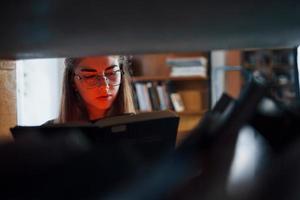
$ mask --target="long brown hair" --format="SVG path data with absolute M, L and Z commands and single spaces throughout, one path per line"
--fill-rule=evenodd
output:
M 80 62 L 84 58 L 65 58 L 65 64 L 66 68 L 64 73 L 63 84 L 61 101 L 59 117 L 55 122 L 60 123 L 80 121 L 88 121 L 89 119 L 87 110 L 79 93 L 75 91 L 74 84 L 74 69 Z M 133 100 L 133 95 L 130 80 L 130 76 L 128 68 L 129 66 L 129 60 L 127 56 L 112 56 L 117 58 L 121 68 L 123 72 L 122 79 L 118 94 L 113 104 L 110 109 L 105 116 L 112 116 L 119 115 L 127 113 L 135 113 L 135 110 Z

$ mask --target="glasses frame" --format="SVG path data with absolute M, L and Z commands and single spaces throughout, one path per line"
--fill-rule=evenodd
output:
M 91 88 L 99 87 L 101 85 L 100 83 L 99 85 L 101 77 L 103 80 L 104 78 L 105 83 L 109 86 L 111 87 L 118 86 L 122 83 L 122 78 L 125 73 L 124 72 L 122 69 L 119 69 L 115 71 L 112 73 L 119 72 L 121 73 L 120 83 L 112 85 L 111 83 L 110 85 L 110 80 L 105 76 L 105 72 L 104 75 L 98 75 L 100 74 L 95 75 L 96 78 L 98 82 L 97 81 L 95 85 L 91 85 L 86 82 L 86 78 L 79 74 L 75 73 L 74 74 L 75 79 L 77 76 L 78 78 L 78 80 L 82 81 L 86 84 Z

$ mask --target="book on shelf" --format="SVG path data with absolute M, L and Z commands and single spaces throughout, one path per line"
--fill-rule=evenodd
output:
M 134 87 L 132 87 L 133 103 L 136 110 L 140 110 L 139 102 L 136 89 L 135 85 L 131 85 Z
M 173 90 L 167 83 L 154 81 L 152 82 L 147 82 L 143 83 L 137 82 L 133 83 L 134 87 L 133 86 L 136 98 L 136 107 L 139 111 L 144 112 L 154 111 L 159 110 L 175 110 L 173 104 L 172 104 L 170 95 Z
M 166 110 L 170 108 L 169 103 L 168 93 L 167 93 L 165 85 L 157 85 L 156 89 L 157 91 L 158 96 L 160 104 L 161 111 L 162 110 Z
M 199 66 L 189 66 L 187 67 L 172 67 L 171 69 L 170 76 L 174 77 L 183 76 L 196 76 L 207 77 L 207 75 L 206 68 Z
M 160 102 L 157 91 L 156 86 L 157 88 L 157 83 L 155 82 L 151 83 L 153 82 L 148 82 L 147 85 L 150 98 L 153 111 L 154 110 L 161 110 Z
M 138 102 L 138 106 L 140 111 L 152 111 L 152 107 L 150 98 L 147 85 L 144 83 L 136 83 L 134 84 L 137 98 Z
M 172 58 L 168 58 L 166 59 L 166 63 L 170 66 L 176 66 L 180 67 L 189 66 L 206 66 L 207 64 L 207 58 L 201 56 L 199 57 L 190 57 Z
M 171 93 L 170 95 L 173 106 L 176 112 L 181 112 L 185 110 L 185 108 L 183 102 L 183 101 L 180 94 L 176 92 L 175 93 Z
M 178 77 L 179 76 L 196 76 L 207 77 L 207 59 L 204 57 L 194 57 L 192 58 L 168 58 L 166 61 L 167 65 L 170 67 L 171 71 L 170 76 Z

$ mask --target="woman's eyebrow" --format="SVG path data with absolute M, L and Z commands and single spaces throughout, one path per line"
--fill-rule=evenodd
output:
M 120 67 L 117 65 L 113 65 L 109 66 L 109 67 L 104 70 L 106 71 L 112 69 L 116 67 Z
M 97 70 L 92 68 L 86 67 L 81 67 L 80 71 L 83 72 L 97 72 Z M 108 70 L 112 69 L 116 67 L 118 67 L 118 65 L 113 65 L 109 66 L 109 67 L 105 69 L 105 71 Z
M 83 67 L 83 68 L 79 70 L 82 72 L 97 72 L 97 70 L 91 68 L 87 68 Z

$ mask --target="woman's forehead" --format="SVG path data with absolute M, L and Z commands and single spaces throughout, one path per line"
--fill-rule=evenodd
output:
M 79 63 L 76 69 L 77 72 L 77 70 L 86 69 L 93 69 L 97 71 L 97 72 L 101 71 L 100 72 L 105 70 L 110 67 L 115 66 L 119 66 L 119 63 L 117 57 L 109 56 L 105 56 L 101 57 L 91 57 L 83 58 Z

